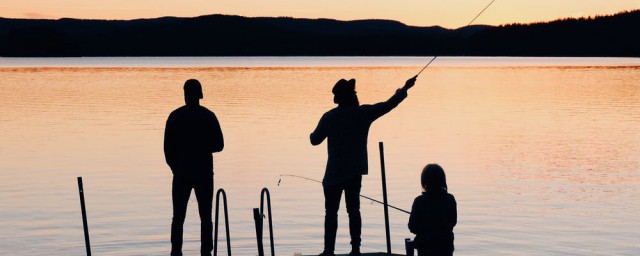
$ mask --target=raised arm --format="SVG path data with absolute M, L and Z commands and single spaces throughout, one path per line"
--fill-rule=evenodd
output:
M 403 90 L 407 91 L 414 86 L 417 79 L 417 75 L 411 78 L 406 81 L 404 87 L 400 89 L 405 89 Z
M 404 87 L 397 89 L 395 93 L 389 100 L 372 105 L 369 107 L 370 111 L 370 119 L 374 120 L 386 114 L 399 105 L 407 96 L 407 91 L 414 86 L 417 78 L 417 76 L 414 76 L 406 81 Z

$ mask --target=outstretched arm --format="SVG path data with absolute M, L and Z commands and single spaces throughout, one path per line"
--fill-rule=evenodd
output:
M 406 81 L 404 87 L 397 89 L 395 94 L 387 101 L 378 103 L 371 106 L 371 119 L 374 120 L 389 112 L 400 104 L 407 96 L 407 91 L 414 86 L 417 78 L 417 76 L 414 76 Z
M 417 79 L 417 75 L 411 78 L 406 81 L 404 87 L 401 89 L 404 89 L 406 91 L 413 87 L 414 86 Z

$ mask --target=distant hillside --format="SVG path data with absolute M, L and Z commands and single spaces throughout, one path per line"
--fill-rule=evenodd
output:
M 474 55 L 486 55 L 490 56 L 497 55 L 511 56 L 515 55 L 528 56 L 623 56 L 636 57 L 640 56 L 640 9 L 630 12 L 624 12 L 609 16 L 598 16 L 591 18 L 572 18 L 532 24 L 516 24 L 492 27 L 475 34 L 464 51 Z
M 256 18 L 222 15 L 211 15 L 192 18 L 181 18 L 169 17 L 123 21 L 115 20 L 86 20 L 70 19 L 48 20 L 10 19 L 0 18 L 0 56 L 377 56 L 434 55 L 535 56 L 640 56 L 640 34 L 637 29 L 640 22 L 640 10 L 613 15 L 592 18 L 566 19 L 543 23 L 494 26 L 471 26 L 452 30 L 439 27 L 422 27 L 408 26 L 400 22 L 385 20 L 340 21 L 328 19 Z

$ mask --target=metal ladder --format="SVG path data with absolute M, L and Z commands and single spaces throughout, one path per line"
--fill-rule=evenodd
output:
M 272 216 L 270 196 L 269 190 L 267 188 L 263 188 L 261 192 L 260 208 L 253 208 L 253 212 L 256 229 L 256 236 L 259 256 L 264 256 L 263 241 L 263 218 L 265 217 L 264 212 L 264 204 L 265 194 L 267 201 L 268 216 L 270 239 L 270 243 L 271 255 L 275 256 L 275 250 L 273 233 L 272 220 Z
M 226 232 L 227 248 L 228 256 L 232 256 L 231 255 L 230 234 L 227 202 L 226 192 L 222 188 L 217 191 L 216 195 L 216 199 L 215 222 L 214 245 L 213 256 L 217 256 L 217 252 L 218 236 L 219 213 L 220 195 L 222 195 L 224 207 L 224 215 Z

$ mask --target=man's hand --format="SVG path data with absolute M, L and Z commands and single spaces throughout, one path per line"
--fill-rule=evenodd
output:
M 403 88 L 405 90 L 407 90 L 413 87 L 415 84 L 417 77 L 417 75 L 407 80 Z

